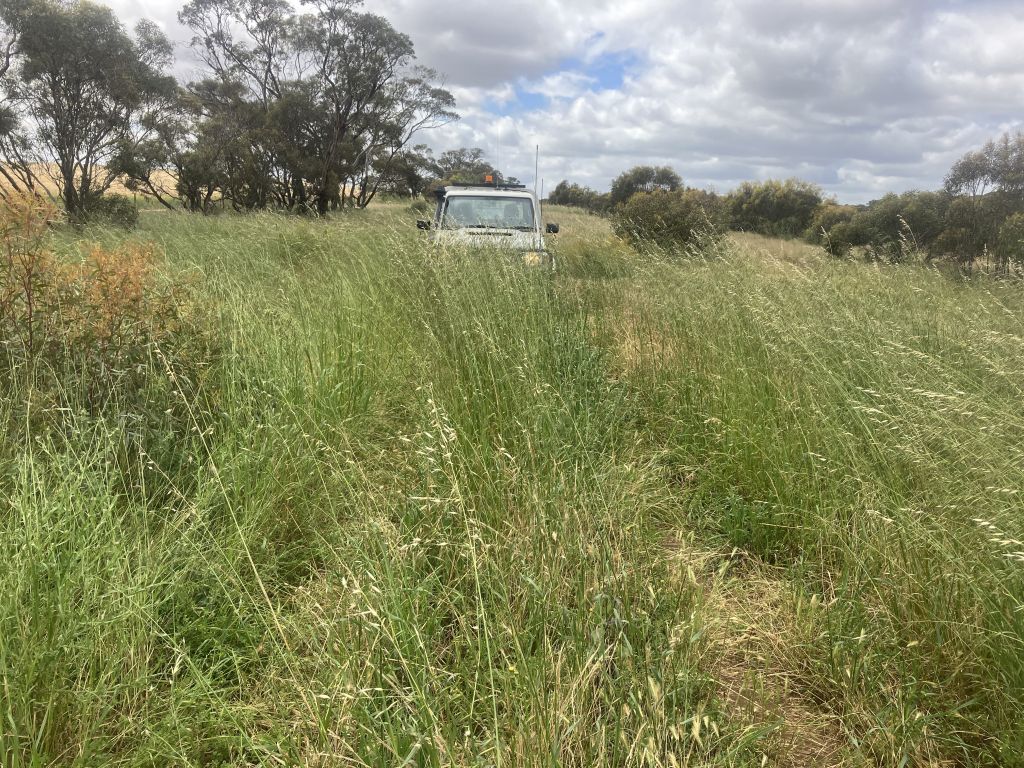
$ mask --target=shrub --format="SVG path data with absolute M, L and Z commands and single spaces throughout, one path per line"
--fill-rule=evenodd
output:
M 179 394 L 182 382 L 193 381 L 206 369 L 213 353 L 212 336 L 197 305 L 191 300 L 191 287 L 185 279 L 163 279 L 157 274 L 154 246 L 147 244 L 126 244 L 112 251 L 95 245 L 79 263 L 60 260 L 47 248 L 48 225 L 57 218 L 56 210 L 40 198 L 15 196 L 0 203 L 0 369 L 7 396 L 14 400 L 33 398 L 57 410 L 70 407 L 98 414 L 114 401 L 121 409 L 151 401 L 153 381 L 160 380 L 166 385 L 167 371 L 173 368 Z
M 945 193 L 910 191 L 900 195 L 888 194 L 863 206 L 843 206 L 826 203 L 818 208 L 804 236 L 810 241 L 822 245 L 835 255 L 842 256 L 854 248 L 861 248 L 865 257 L 871 261 L 894 263 L 928 259 L 938 254 L 944 246 L 939 239 L 949 220 L 950 198 Z
M 823 246 L 834 256 L 843 256 L 847 254 L 853 245 L 851 241 L 853 232 L 849 225 L 859 209 L 855 206 L 849 205 L 842 205 L 832 202 L 826 202 L 817 208 L 805 233 L 805 237 L 809 242 Z
M 1004 264 L 1011 265 L 1018 267 L 1024 266 L 1024 213 L 1016 213 L 1005 220 L 1000 229 L 999 238 L 999 253 Z
M 971 248 L 972 234 L 968 229 L 960 227 L 949 227 L 942 231 L 931 246 L 933 257 L 955 257 L 959 258 L 962 254 L 970 252 Z
M 90 203 L 85 214 L 83 223 L 97 223 L 132 230 L 138 226 L 139 213 L 134 201 L 126 196 L 117 194 L 108 194 L 97 198 Z
M 13 195 L 0 202 L 0 245 L 2 252 L 0 259 L 0 345 L 9 360 L 33 357 L 41 346 L 45 328 L 45 316 L 48 301 L 45 296 L 53 284 L 56 270 L 52 255 L 43 247 L 49 223 L 57 218 L 56 209 L 38 197 Z
M 814 184 L 796 179 L 788 179 L 784 181 L 772 180 L 758 183 L 745 182 L 727 197 L 727 201 L 730 211 L 732 228 L 755 232 L 769 236 L 796 237 L 804 233 L 823 199 L 821 189 Z
M 595 213 L 605 213 L 612 207 L 610 193 L 599 193 L 593 189 L 563 180 L 551 192 L 548 196 L 547 202 L 553 205 L 561 205 L 579 208 Z
M 727 228 L 727 216 L 721 199 L 713 193 L 694 189 L 673 191 L 662 191 L 635 194 L 617 213 L 615 219 L 615 231 L 634 245 L 652 243 L 664 248 L 692 247 L 701 248 L 718 241 Z

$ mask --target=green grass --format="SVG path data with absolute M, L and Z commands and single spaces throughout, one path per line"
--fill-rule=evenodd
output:
M 746 237 L 731 240 L 703 261 L 632 252 L 616 240 L 601 219 L 560 210 L 559 271 L 554 275 L 478 254 L 434 253 L 424 247 L 405 208 L 384 206 L 319 223 L 277 216 L 199 218 L 146 212 L 139 232 L 56 233 L 56 250 L 71 259 L 92 239 L 109 245 L 128 237 L 158 243 L 166 275 L 189 275 L 209 312 L 221 352 L 198 396 L 176 376 L 174 356 L 155 354 L 149 376 L 184 394 L 184 423 L 149 419 L 143 436 L 125 414 L 71 415 L 64 431 L 26 435 L 24 397 L 0 405 L 9 432 L 0 459 L 0 731 L 4 765 L 729 765 L 794 764 L 812 734 L 782 714 L 751 717 L 730 704 L 727 680 L 759 669 L 730 670 L 720 588 L 757 610 L 766 573 L 787 602 L 763 613 L 781 626 L 772 659 L 792 696 L 832 721 L 845 765 L 1013 765 L 1024 750 L 1024 554 L 1024 441 L 1024 296 L 1017 284 L 960 281 L 925 270 L 832 262 L 813 248 Z

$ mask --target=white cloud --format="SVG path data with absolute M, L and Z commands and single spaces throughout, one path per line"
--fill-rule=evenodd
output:
M 756 0 L 505 0 L 380 0 L 367 6 L 413 37 L 422 62 L 439 69 L 459 100 L 463 120 L 425 138 L 438 149 L 470 144 L 495 154 L 501 132 L 502 163 L 511 174 L 532 181 L 534 145 L 542 145 L 543 172 L 550 186 L 565 177 L 603 188 L 623 168 L 640 162 L 669 163 L 691 183 L 727 189 L 745 178 L 798 175 L 816 181 L 844 200 L 865 200 L 889 190 L 938 186 L 953 159 L 1003 130 L 1021 125 L 1019 107 L 1024 99 L 1024 70 L 1018 62 L 1024 24 L 1012 0 L 777 0 L 771 4 Z M 178 41 L 189 37 L 176 23 L 177 4 L 153 0 L 115 0 L 111 4 L 126 21 L 153 17 Z
M 522 90 L 528 93 L 537 94 L 550 99 L 567 99 L 577 98 L 585 93 L 598 82 L 596 78 L 580 72 L 566 71 L 561 71 L 546 76 L 536 81 L 522 83 Z

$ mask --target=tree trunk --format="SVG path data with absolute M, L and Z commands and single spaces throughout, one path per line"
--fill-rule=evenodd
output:
M 330 195 L 327 189 L 321 189 L 316 194 L 316 206 L 318 215 L 324 216 L 328 213 L 330 205 Z
M 305 185 L 302 177 L 296 174 L 292 178 L 291 188 L 292 194 L 292 205 L 300 211 L 304 211 L 307 205 L 307 195 Z
M 81 199 L 75 184 L 75 177 L 74 168 L 62 164 L 61 171 L 62 183 L 61 196 L 64 203 L 65 210 L 68 217 L 72 219 L 81 214 L 82 210 Z

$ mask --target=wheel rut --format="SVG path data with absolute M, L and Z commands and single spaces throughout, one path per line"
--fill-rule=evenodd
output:
M 762 733 L 757 746 L 764 756 L 764 766 L 834 768 L 860 764 L 852 754 L 839 717 L 814 696 L 810 683 L 808 643 L 814 630 L 813 614 L 826 610 L 816 601 L 802 598 L 783 572 L 736 551 L 718 551 L 700 548 L 691 537 L 672 536 L 664 543 L 674 573 L 693 582 L 700 591 L 706 628 L 712 645 L 713 675 L 718 685 L 718 696 L 733 725 Z

